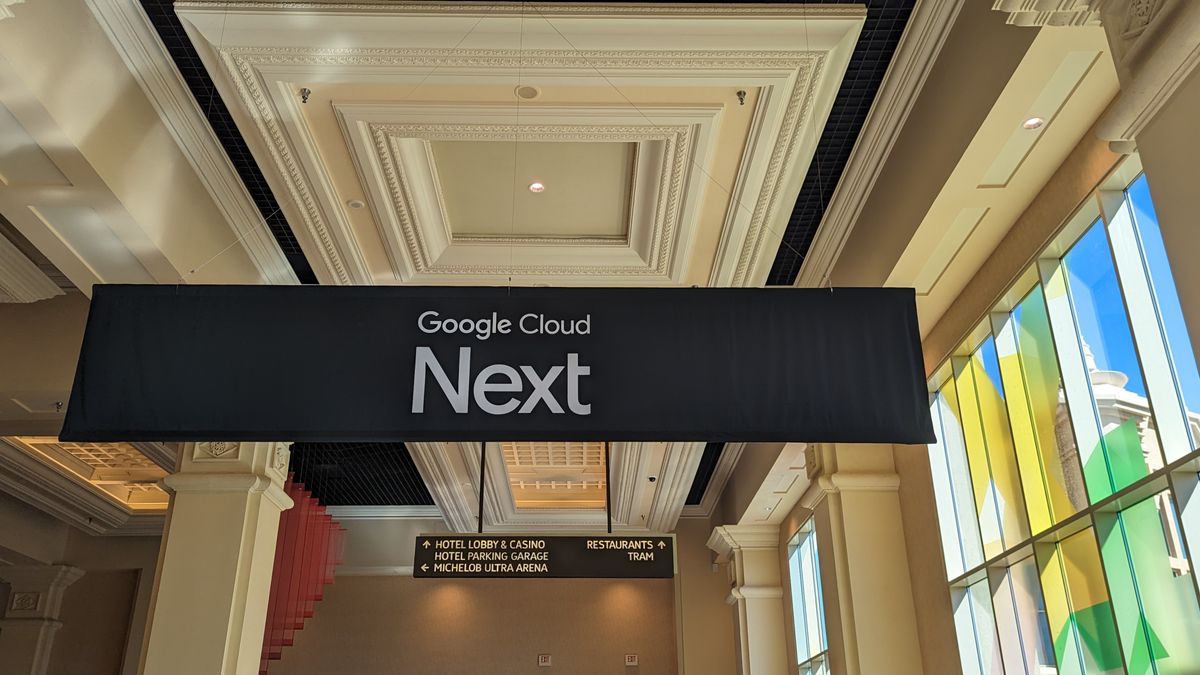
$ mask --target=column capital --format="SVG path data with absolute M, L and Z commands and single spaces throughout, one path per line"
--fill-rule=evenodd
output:
M 57 619 L 65 589 L 84 575 L 84 571 L 75 567 L 64 565 L 23 565 L 0 567 L 0 579 L 10 584 L 9 600 L 3 614 L 6 619 L 20 620 Z
M 293 502 L 283 489 L 290 457 L 290 442 L 251 442 L 214 441 L 189 443 L 184 445 L 178 472 L 164 478 L 162 484 L 176 494 L 197 493 L 232 492 L 260 493 L 282 510 L 292 508 Z
M 294 507 L 294 502 L 286 493 L 280 484 L 262 475 L 237 473 L 176 473 L 163 478 L 162 482 L 164 486 L 174 493 L 198 493 L 231 492 L 261 493 L 281 510 L 286 510 Z
M 752 549 L 777 549 L 779 545 L 780 529 L 778 525 L 730 525 L 720 526 L 714 529 L 707 543 L 708 548 L 716 552 L 721 560 L 727 560 L 737 551 Z

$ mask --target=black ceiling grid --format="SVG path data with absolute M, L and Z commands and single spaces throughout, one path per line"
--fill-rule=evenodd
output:
M 317 284 L 316 277 L 263 175 L 206 70 L 173 8 L 173 0 L 141 0 L 141 4 L 199 105 L 204 112 L 212 128 L 300 282 L 307 284 Z
M 792 285 L 835 189 L 915 4 L 915 0 L 821 0 L 821 4 L 866 4 L 867 17 L 785 231 L 766 284 L 770 285 Z M 327 505 L 431 505 L 432 500 L 403 444 L 300 443 L 293 445 L 293 467 L 297 476 Z M 318 282 L 263 175 L 184 30 L 170 0 L 140 0 L 143 7 L 168 50 L 296 274 L 302 283 Z M 724 445 L 710 442 L 707 446 L 686 503 L 699 504 Z
M 291 469 L 296 481 L 303 483 L 321 503 L 327 506 L 362 505 L 377 506 L 406 505 L 434 505 L 433 500 L 404 443 L 296 443 L 291 446 Z
M 810 165 L 767 280 L 767 285 L 793 285 L 802 264 L 840 178 L 909 19 L 915 0 L 865 0 L 868 14 Z M 854 0 L 832 0 L 837 4 L 845 4 Z
M 705 446 L 700 463 L 685 502 L 686 506 L 695 506 L 700 504 L 711 480 L 724 448 L 725 444 L 720 442 L 710 442 Z

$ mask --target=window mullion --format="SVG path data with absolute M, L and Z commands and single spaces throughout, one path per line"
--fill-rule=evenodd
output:
M 1136 348 L 1139 354 L 1161 447 L 1168 463 L 1192 451 L 1191 436 L 1181 394 L 1168 351 L 1156 298 L 1152 289 L 1135 228 L 1130 205 L 1123 192 L 1103 191 L 1101 199 L 1119 283 L 1124 296 Z
M 1038 270 L 1045 296 L 1046 306 L 1059 364 L 1069 417 L 1074 431 L 1081 469 L 1084 469 L 1084 484 L 1092 503 L 1109 495 L 1112 491 L 1111 470 L 1106 477 L 1107 483 L 1103 494 L 1097 494 L 1095 485 L 1091 484 L 1085 468 L 1095 453 L 1101 453 L 1106 467 L 1109 460 L 1103 454 L 1100 419 L 1091 390 L 1090 374 L 1078 335 L 1068 293 L 1065 267 L 1059 259 L 1038 260 Z

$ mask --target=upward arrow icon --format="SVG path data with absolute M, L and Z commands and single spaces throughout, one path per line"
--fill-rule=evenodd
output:
M 429 540 L 425 540 L 423 544 L 423 547 L 427 549 L 429 548 L 431 544 L 430 544 Z
M 658 545 L 658 546 L 660 549 L 664 549 L 666 546 L 665 541 L 661 541 L 661 539 Z

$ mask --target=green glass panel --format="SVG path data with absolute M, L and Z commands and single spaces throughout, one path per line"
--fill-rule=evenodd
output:
M 1191 566 L 1184 553 L 1178 522 L 1168 493 L 1164 492 L 1116 513 L 1097 513 L 1096 520 L 1101 549 L 1124 649 L 1126 662 L 1131 675 L 1150 673 L 1178 675 L 1200 672 L 1200 612 L 1193 583 Z
M 1083 659 L 1086 673 L 1118 673 L 1123 671 L 1116 626 L 1114 622 L 1112 605 L 1105 582 L 1094 534 L 1088 529 L 1064 539 L 1059 543 L 1069 596 L 1072 620 L 1075 624 L 1082 647 Z
M 1153 427 L 1146 387 L 1103 223 L 1097 221 L 1071 248 L 1063 258 L 1072 312 L 1078 337 L 1088 366 L 1091 394 L 1102 429 L 1101 452 L 1091 454 L 1083 467 L 1090 498 L 1094 503 L 1164 465 L 1155 434 L 1138 434 L 1137 429 L 1141 422 Z M 1105 458 L 1106 467 L 1101 463 L 1100 454 Z
M 1106 586 L 1095 538 L 1090 528 L 1065 538 L 1057 544 L 1044 544 L 1036 546 L 1039 572 L 1045 597 L 1047 618 L 1060 674 L 1092 675 L 1124 673 L 1124 669 L 1111 602 Z
M 1085 674 L 1082 652 L 1082 648 L 1072 616 L 1061 552 L 1055 544 L 1042 544 L 1035 546 L 1038 568 L 1038 573 L 1044 597 L 1047 622 L 1059 675 L 1081 675 Z
M 1023 414 L 1028 420 L 1029 434 L 1018 439 L 1018 455 L 1023 461 L 1026 453 L 1038 461 L 1050 511 L 1050 520 L 1056 523 L 1077 512 L 1088 503 L 1072 429 L 1068 422 L 1063 386 L 1054 346 L 1044 294 L 1039 285 L 1013 310 L 1012 321 L 1016 328 L 1017 357 L 1015 361 L 1019 366 L 1019 380 L 1010 390 L 1021 384 L 1025 407 L 1012 412 L 1014 421 Z M 1010 396 L 1010 410 L 1014 409 L 1013 396 Z M 1021 441 L 1031 446 L 1023 449 Z

